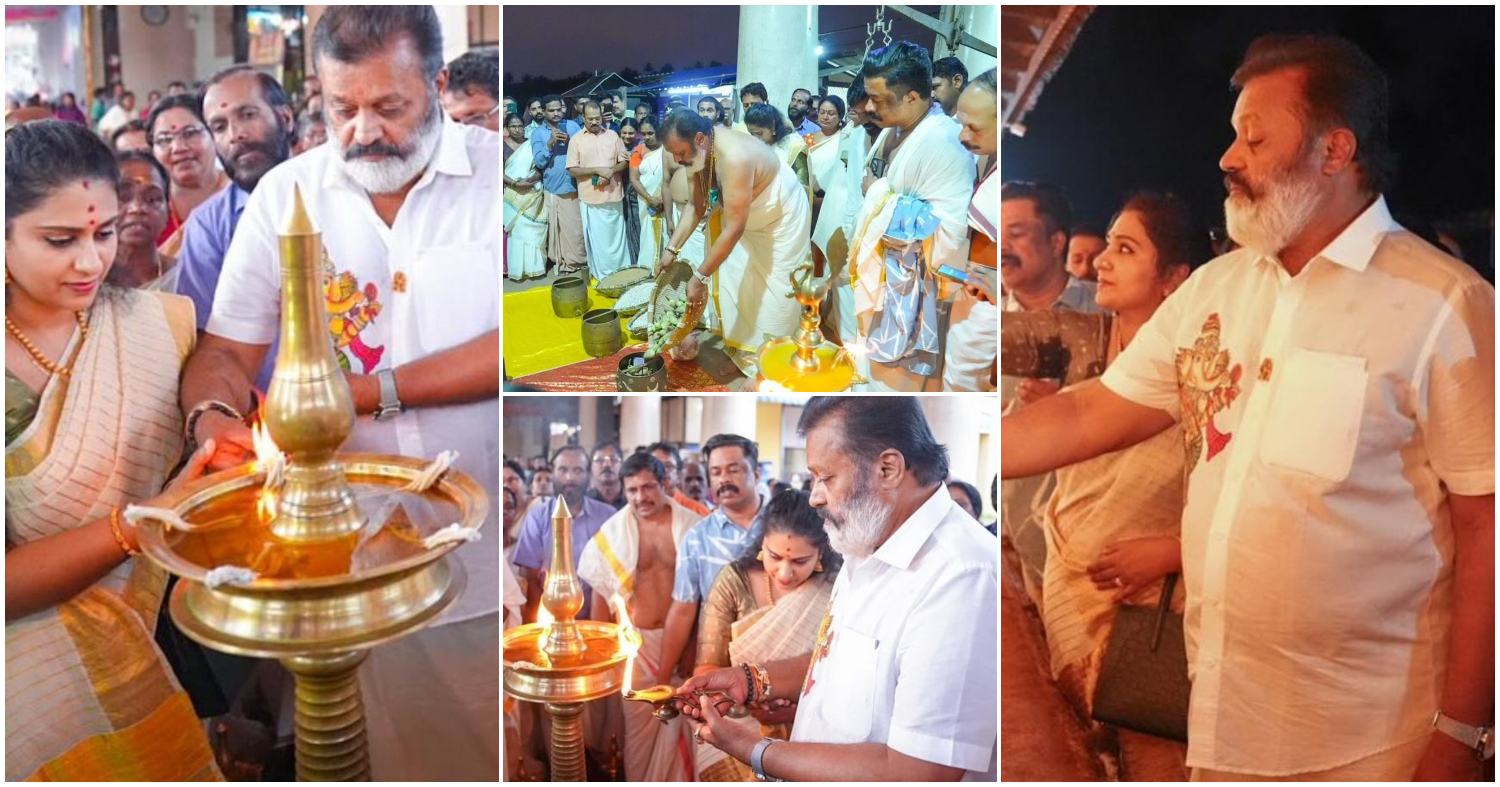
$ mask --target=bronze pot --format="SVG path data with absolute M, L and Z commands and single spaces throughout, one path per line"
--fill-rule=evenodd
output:
M 582 343 L 587 354 L 594 358 L 602 358 L 618 352 L 623 346 L 619 315 L 614 309 L 595 309 L 584 314 L 582 321 Z
M 558 317 L 569 318 L 580 317 L 589 309 L 588 280 L 581 276 L 565 276 L 557 279 L 551 287 L 551 300 L 553 311 Z
M 617 390 L 631 392 L 666 391 L 668 382 L 665 360 L 659 355 L 645 360 L 645 366 L 648 371 L 644 373 L 629 373 L 625 370 L 632 368 L 635 359 L 645 358 L 644 352 L 634 352 L 626 355 L 619 363 L 616 374 Z

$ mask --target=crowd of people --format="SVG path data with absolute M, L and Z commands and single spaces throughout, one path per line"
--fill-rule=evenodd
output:
M 135 527 L 121 513 L 126 504 L 150 504 L 167 486 L 255 459 L 251 428 L 275 364 L 281 297 L 278 239 L 296 191 L 320 231 L 327 328 L 353 397 L 358 419 L 344 450 L 430 458 L 457 449 L 456 465 L 499 498 L 498 177 L 498 58 L 495 50 L 470 52 L 445 65 L 440 21 L 431 6 L 327 6 L 310 36 L 313 66 L 295 100 L 277 79 L 248 65 L 232 65 L 191 88 L 182 80 L 142 105 L 119 83 L 84 111 L 69 94 L 6 114 L 6 652 L 6 778 L 68 780 L 289 777 L 290 741 L 276 733 L 291 726 L 279 694 L 253 704 L 245 698 L 278 664 L 205 652 L 178 633 L 161 610 L 164 575 L 140 554 Z M 456 550 L 467 575 L 467 589 L 436 624 L 373 651 L 360 669 L 373 774 L 378 780 L 495 780 L 499 777 L 499 558 L 496 511 L 481 528 L 485 541 Z M 202 718 L 216 719 L 212 751 Z
M 1003 536 L 1043 621 L 1051 676 L 1080 715 L 1138 731 L 1185 730 L 1186 750 L 1176 752 L 1196 780 L 1473 780 L 1493 753 L 1494 695 L 1494 289 L 1436 236 L 1410 231 L 1386 203 L 1394 172 L 1386 76 L 1361 48 L 1339 37 L 1269 35 L 1252 42 L 1234 75 L 1233 142 L 1220 158 L 1228 244 L 1215 244 L 1183 199 L 1144 191 L 1126 199 L 1105 230 L 1078 231 L 1064 191 L 1046 183 L 1012 181 L 1001 186 Z M 1149 697 L 1104 677 L 1111 653 L 1124 653 L 1124 680 L 1146 674 L 1145 656 L 1114 628 L 1131 605 L 1181 618 L 1191 702 Z M 1153 672 L 1153 687 L 1170 685 L 1170 675 Z
M 996 377 L 995 238 L 997 111 L 994 69 L 971 80 L 957 57 L 932 61 L 926 48 L 901 40 L 870 52 L 844 98 L 799 87 L 790 94 L 784 114 L 759 81 L 741 87 L 742 120 L 732 123 L 729 102 L 705 95 L 692 109 L 675 97 L 660 115 L 648 101 L 629 108 L 626 91 L 568 98 L 554 94 L 508 102 L 505 119 L 506 269 L 513 282 L 579 272 L 596 281 L 626 267 L 643 267 L 658 274 L 679 260 L 694 267 L 687 301 L 704 309 L 706 330 L 719 336 L 739 369 L 754 380 L 756 352 L 765 338 L 791 336 L 797 329 L 800 307 L 790 296 L 792 271 L 813 261 L 832 286 L 824 307 L 825 334 L 860 352 L 876 389 L 920 390 L 929 383 L 958 391 L 993 391 Z M 683 360 L 695 357 L 702 333 L 673 352 Z
M 581 618 L 619 622 L 618 598 L 644 642 L 634 661 L 634 687 L 731 688 L 750 713 L 740 718 L 702 718 L 707 728 L 692 737 L 685 717 L 663 726 L 644 703 L 622 702 L 618 695 L 586 704 L 584 720 L 591 775 L 635 781 L 744 781 L 762 769 L 739 744 L 762 739 L 852 745 L 792 747 L 764 760 L 764 771 L 785 778 L 824 778 L 834 773 L 898 780 L 994 776 L 996 544 L 977 521 L 983 503 L 975 486 L 948 476 L 946 450 L 934 441 L 916 400 L 901 398 L 820 397 L 808 403 L 798 427 L 808 440 L 808 469 L 783 482 L 766 477 L 755 441 L 736 434 L 715 434 L 693 452 L 663 441 L 626 453 L 614 442 L 563 445 L 549 456 L 507 459 L 504 472 L 505 562 L 518 581 L 506 584 L 507 627 L 536 621 L 552 556 L 553 516 L 561 500 L 572 517 L 571 552 L 585 595 Z M 549 728 L 537 706 L 517 702 L 506 714 L 507 778 L 544 775 Z M 774 665 L 764 694 L 746 697 L 743 664 Z M 861 652 L 859 639 L 873 637 L 904 655 Z

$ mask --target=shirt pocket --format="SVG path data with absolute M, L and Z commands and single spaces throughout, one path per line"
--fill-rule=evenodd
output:
M 1342 481 L 1348 476 L 1358 445 L 1368 382 L 1367 360 L 1362 357 L 1293 349 L 1279 371 L 1260 449 L 1261 460 L 1271 466 L 1304 473 L 1332 482 Z
M 463 343 L 491 330 L 498 324 L 499 303 L 498 254 L 490 244 L 471 243 L 437 247 L 421 251 L 411 273 L 410 295 L 416 299 L 413 305 L 420 344 L 426 353 L 438 352 Z
M 858 743 L 867 741 L 871 731 L 874 708 L 874 695 L 877 685 L 877 639 L 847 627 L 833 632 L 828 654 L 818 666 L 814 691 L 825 692 L 820 701 L 831 735 L 821 743 Z

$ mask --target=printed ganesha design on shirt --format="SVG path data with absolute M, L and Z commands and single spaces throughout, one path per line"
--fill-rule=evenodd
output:
M 360 361 L 364 374 L 369 374 L 376 368 L 385 350 L 385 346 L 370 347 L 359 336 L 372 323 L 382 310 L 377 286 L 369 281 L 360 289 L 358 279 L 350 271 L 337 271 L 325 250 L 322 256 L 323 284 L 329 320 L 328 326 L 333 339 L 339 364 L 345 371 L 352 371 L 351 354 Z
M 1178 348 L 1175 358 L 1186 458 L 1185 476 L 1190 476 L 1202 454 L 1207 433 L 1207 451 L 1203 461 L 1210 461 L 1226 447 L 1233 434 L 1219 432 L 1212 421 L 1215 414 L 1230 407 L 1240 394 L 1241 364 L 1232 364 L 1229 350 L 1220 348 L 1221 322 L 1218 313 L 1211 313 L 1205 321 L 1201 333 L 1190 348 Z

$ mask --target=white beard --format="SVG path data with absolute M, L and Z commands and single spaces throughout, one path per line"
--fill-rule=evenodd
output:
M 330 136 L 339 150 L 343 171 L 352 181 L 372 194 L 388 194 L 396 192 L 416 178 L 430 163 L 441 137 L 442 125 L 441 109 L 434 98 L 432 106 L 417 130 L 415 138 L 401 158 L 389 157 L 381 161 L 374 161 L 362 158 L 347 160 L 342 158 L 345 149 L 335 134 Z
M 1227 233 L 1240 245 L 1274 257 L 1287 247 L 1310 223 L 1319 203 L 1318 177 L 1309 159 L 1269 180 L 1259 198 L 1251 201 L 1245 196 L 1229 195 L 1224 202 Z
M 695 147 L 695 157 L 693 163 L 687 166 L 686 171 L 688 175 L 694 175 L 700 172 L 706 167 L 707 159 L 707 155 L 706 151 L 700 150 Z
M 824 528 L 833 549 L 845 557 L 868 558 L 877 548 L 887 529 L 895 505 L 885 503 L 876 495 L 867 475 L 860 479 L 850 500 L 842 512 L 845 521 L 842 526 L 836 525 L 825 516 Z

